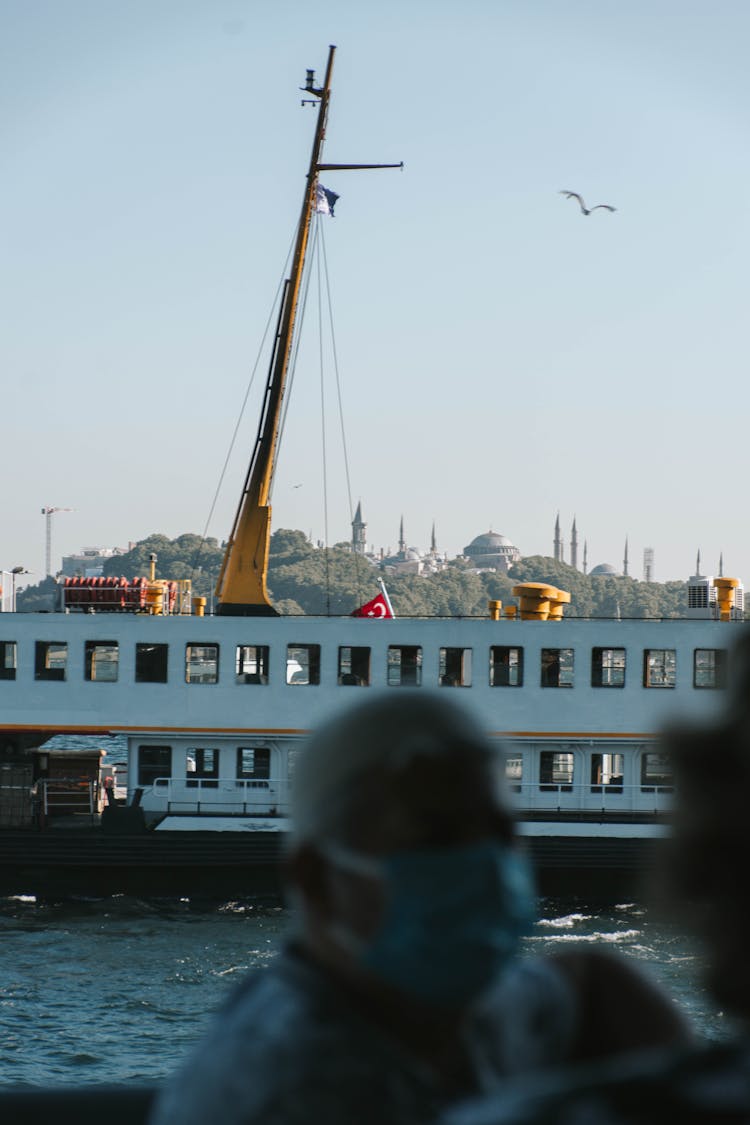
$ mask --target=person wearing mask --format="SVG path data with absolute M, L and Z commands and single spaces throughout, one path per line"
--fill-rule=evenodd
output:
M 637 972 L 615 958 L 581 954 L 555 959 L 516 958 L 519 941 L 535 919 L 535 897 L 529 865 L 517 846 L 502 776 L 502 756 L 465 711 L 432 693 L 408 691 L 375 695 L 340 713 L 316 731 L 296 762 L 292 806 L 292 838 L 286 862 L 287 895 L 294 915 L 288 943 L 269 968 L 253 975 L 235 992 L 190 1060 L 162 1089 L 150 1125 L 191 1125 L 216 1120 L 226 1125 L 423 1125 L 461 1098 L 495 1089 L 507 1076 L 630 1044 L 633 1039 L 671 1040 L 686 1033 L 670 1002 Z M 638 1013 L 632 1021 L 594 1001 L 602 991 Z
M 531 1083 L 523 1081 L 507 1085 L 501 1097 L 477 1098 L 450 1109 L 440 1119 L 441 1125 L 619 1125 L 727 1125 L 750 1121 L 750 961 L 747 954 L 748 916 L 747 872 L 750 867 L 750 819 L 747 812 L 750 789 L 750 634 L 743 635 L 730 654 L 729 689 L 719 720 L 705 725 L 675 725 L 662 735 L 662 749 L 670 758 L 676 791 L 671 836 L 655 879 L 653 898 L 663 903 L 667 913 L 697 938 L 705 960 L 705 982 L 719 1009 L 727 1016 L 727 1037 L 718 1042 L 667 1040 L 660 1047 L 620 1054 L 599 1065 L 560 1066 Z

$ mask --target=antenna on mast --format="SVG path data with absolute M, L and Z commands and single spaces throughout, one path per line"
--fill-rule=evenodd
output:
M 41 509 L 41 513 L 46 517 L 45 542 L 45 576 L 52 576 L 51 559 L 51 541 L 52 515 L 59 512 L 70 512 L 75 510 L 67 507 L 56 507 L 46 506 Z

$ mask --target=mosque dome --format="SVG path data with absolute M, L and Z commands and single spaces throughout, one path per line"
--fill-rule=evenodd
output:
M 596 566 L 589 571 L 589 576 L 596 577 L 621 577 L 621 573 L 616 570 L 612 565 L 605 563 Z
M 464 555 L 478 568 L 508 570 L 512 564 L 520 558 L 520 551 L 507 536 L 490 531 L 475 537 L 464 549 Z

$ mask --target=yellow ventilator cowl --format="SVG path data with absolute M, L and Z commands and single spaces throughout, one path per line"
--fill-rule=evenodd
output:
M 512 588 L 513 595 L 519 597 L 520 607 L 520 615 L 522 620 L 545 620 L 549 617 L 550 605 L 550 599 L 558 593 L 556 588 L 544 583 L 529 582 L 520 584 Z
M 517 617 L 518 607 L 514 605 L 509 605 L 504 608 L 504 616 L 508 619 L 514 619 Z
M 502 614 L 502 601 L 500 600 L 490 599 L 488 605 L 490 619 L 496 621 L 500 619 Z
M 571 596 L 569 592 L 557 589 L 554 597 L 550 597 L 550 603 L 549 620 L 561 620 L 563 616 L 564 605 L 571 603 Z
M 149 613 L 156 615 L 162 615 L 164 603 L 164 590 L 162 581 L 156 581 L 147 583 L 146 592 L 146 605 Z
M 207 600 L 206 597 L 198 596 L 194 596 L 192 602 L 193 612 L 195 616 L 203 617 L 205 613 L 205 608 Z
M 734 591 L 739 585 L 739 581 L 737 578 L 725 577 L 713 578 L 713 583 L 717 593 L 717 601 L 719 612 L 720 620 L 725 621 L 731 620 L 731 612 L 734 606 Z

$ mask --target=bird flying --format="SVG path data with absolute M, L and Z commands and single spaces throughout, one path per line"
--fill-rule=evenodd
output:
M 558 192 L 569 198 L 573 198 L 577 200 L 583 214 L 587 216 L 597 209 L 605 209 L 611 212 L 616 212 L 616 207 L 606 204 L 598 204 L 591 208 L 587 208 L 584 200 L 580 194 L 570 191 L 565 190 Z

